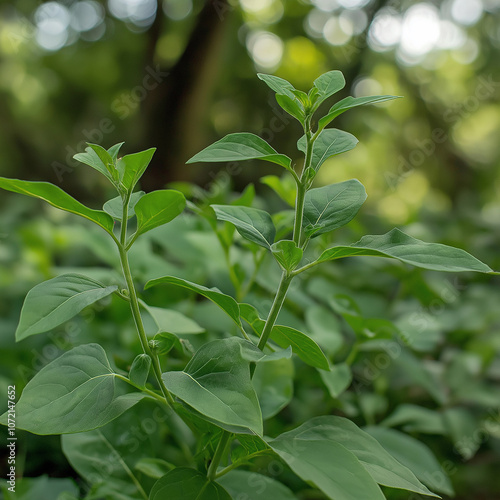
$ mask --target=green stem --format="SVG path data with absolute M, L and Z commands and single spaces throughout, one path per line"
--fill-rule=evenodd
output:
M 212 460 L 208 469 L 207 474 L 208 479 L 213 480 L 216 478 L 217 469 L 226 449 L 227 446 L 232 435 L 229 431 L 223 431 Z
M 144 387 L 141 387 L 135 384 L 128 378 L 119 374 L 115 374 L 115 377 L 125 382 L 144 393 L 154 398 L 160 402 L 161 402 L 166 405 L 166 401 L 165 398 L 148 389 Z
M 139 308 L 138 300 L 130 269 L 127 253 L 122 244 L 118 248 L 124 277 L 126 282 L 130 300 L 130 305 L 132 314 L 144 353 L 151 357 L 154 374 L 158 384 L 167 402 L 173 404 L 174 400 L 170 393 L 163 383 L 161 376 L 161 368 L 157 357 L 150 349 Z
M 269 338 L 283 304 L 293 276 L 289 275 L 284 271 L 281 277 L 280 283 L 273 302 L 258 344 L 258 349 L 263 350 Z
M 303 218 L 304 204 L 305 194 L 306 190 L 301 180 L 297 185 L 297 189 L 295 209 L 295 217 L 293 235 L 293 240 L 298 248 L 300 246 L 302 231 Z

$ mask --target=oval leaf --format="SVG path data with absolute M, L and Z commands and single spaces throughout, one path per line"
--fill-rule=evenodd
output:
M 303 225 L 305 234 L 308 238 L 317 236 L 328 232 L 343 226 L 353 219 L 366 199 L 366 192 L 364 187 L 358 180 L 352 179 L 347 181 L 309 190 L 305 195 Z
M 182 213 L 185 207 L 186 201 L 184 196 L 181 192 L 174 190 L 158 190 L 149 193 L 140 198 L 135 205 L 134 210 L 137 217 L 137 235 L 142 234 L 146 232 L 169 222 Z
M 393 258 L 414 266 L 437 271 L 458 272 L 472 271 L 486 273 L 492 272 L 491 268 L 463 250 L 445 245 L 434 243 L 427 243 L 412 237 L 396 228 L 383 235 L 373 235 L 365 236 L 358 242 L 350 246 L 341 246 L 332 248 L 323 252 L 316 263 L 352 256 L 373 256 Z
M 314 81 L 314 86 L 318 89 L 319 93 L 319 97 L 316 102 L 316 106 L 318 105 L 332 95 L 344 88 L 345 84 L 346 84 L 345 79 L 341 71 L 334 70 L 323 74 Z
M 118 287 L 114 285 L 106 286 L 90 278 L 75 274 L 65 274 L 49 280 L 37 285 L 28 292 L 21 311 L 20 322 L 16 331 L 16 340 L 19 341 L 27 337 L 50 330 L 60 325 L 73 317 L 89 305 L 113 293 Z
M 336 155 L 352 150 L 359 142 L 357 138 L 351 134 L 341 130 L 335 129 L 328 129 L 322 131 L 317 138 L 313 145 L 313 149 L 311 163 L 311 167 L 317 172 L 325 161 L 329 158 Z M 305 136 L 302 136 L 297 143 L 297 148 L 304 153 L 306 153 L 306 141 Z
M 217 305 L 241 328 L 242 328 L 238 303 L 230 296 L 224 294 L 219 290 L 215 288 L 210 288 L 179 278 L 170 276 L 163 277 L 151 280 L 146 283 L 145 289 L 162 284 L 171 284 L 186 288 L 195 292 L 205 297 L 213 302 Z
M 276 233 L 276 230 L 270 214 L 265 211 L 249 207 L 240 206 L 218 205 L 212 205 L 218 220 L 225 221 L 232 223 L 243 237 L 263 247 L 268 248 L 273 244 Z
M 54 207 L 83 217 L 95 223 L 104 229 L 112 235 L 114 223 L 112 218 L 105 212 L 91 209 L 82 204 L 58 187 L 50 183 L 44 182 L 34 182 L 0 177 L 0 188 L 10 191 L 26 195 L 44 200 Z
M 302 124 L 304 124 L 304 120 L 305 118 L 303 109 L 297 100 L 291 98 L 286 95 L 280 94 L 276 94 L 276 100 L 279 105 L 283 109 L 289 114 L 298 120 Z
M 278 153 L 265 141 L 257 135 L 249 133 L 234 133 L 228 135 L 209 146 L 191 158 L 185 163 L 204 162 L 217 162 L 238 161 L 256 159 L 264 160 L 275 163 L 291 170 L 291 159 L 284 155 Z
M 262 416 L 256 393 L 251 383 L 249 364 L 241 355 L 241 345 L 250 343 L 241 339 L 233 338 L 212 341 L 202 346 L 195 354 L 183 371 L 163 373 L 162 377 L 168 390 L 213 423 L 231 432 L 262 434 Z
M 115 375 L 103 349 L 99 344 L 89 344 L 76 347 L 60 356 L 40 370 L 27 384 L 16 406 L 17 419 L 16 427 L 40 435 L 84 432 L 103 426 L 123 413 L 144 397 L 140 392 L 116 396 Z M 1 418 L 1 422 L 6 423 L 6 412 Z
M 231 496 L 227 492 L 221 485 L 208 479 L 205 475 L 194 469 L 182 467 L 178 467 L 169 472 L 155 483 L 150 493 L 149 500 L 181 499 L 184 500 L 231 500 Z
M 134 360 L 131 366 L 129 374 L 129 378 L 131 382 L 140 387 L 144 387 L 146 383 L 150 370 L 152 361 L 149 355 L 145 354 L 139 354 Z

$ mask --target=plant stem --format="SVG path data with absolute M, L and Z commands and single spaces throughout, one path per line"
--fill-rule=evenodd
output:
M 301 180 L 297 185 L 297 189 L 295 209 L 295 215 L 293 235 L 293 240 L 298 248 L 300 246 L 301 238 L 302 234 L 303 214 L 304 209 L 305 187 Z
M 258 344 L 258 349 L 263 350 L 269 338 L 283 304 L 293 276 L 289 275 L 284 271 L 281 277 L 280 283 L 273 302 Z
M 157 357 L 150 349 L 139 308 L 138 300 L 129 265 L 127 252 L 121 244 L 118 248 L 119 248 L 120 259 L 124 276 L 129 294 L 131 311 L 144 353 L 151 357 L 154 374 L 158 384 L 167 402 L 171 404 L 174 402 L 173 398 L 163 382 L 161 376 L 161 368 Z
M 229 431 L 223 431 L 212 460 L 208 469 L 207 474 L 208 479 L 214 480 L 216 476 L 218 466 L 224 454 L 226 448 L 232 435 Z

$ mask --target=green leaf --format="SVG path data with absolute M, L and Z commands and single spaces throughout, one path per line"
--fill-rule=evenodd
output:
M 162 432 L 168 424 L 164 419 L 164 410 L 153 401 L 142 404 L 133 411 L 127 412 L 106 426 L 87 432 L 61 435 L 61 447 L 66 458 L 78 475 L 92 486 L 92 490 L 95 494 L 92 499 L 135 500 L 144 499 L 144 494 L 134 470 L 142 457 L 149 457 L 162 452 L 162 445 L 159 440 L 151 439 L 152 426 L 155 432 Z M 144 426 L 148 420 L 155 425 Z
M 276 76 L 267 74 L 258 73 L 257 75 L 259 79 L 263 81 L 277 94 L 284 95 L 292 99 L 295 97 L 293 92 L 295 89 L 291 83 L 286 80 Z
M 279 346 L 283 348 L 291 347 L 294 353 L 298 355 L 304 362 L 314 367 L 323 369 L 328 371 L 330 369 L 328 360 L 325 356 L 320 347 L 309 337 L 305 334 L 297 330 L 287 326 L 275 325 L 272 330 L 270 338 Z M 257 311 L 254 307 L 248 304 L 240 304 L 241 317 L 261 336 L 266 321 L 259 318 Z
M 121 195 L 106 202 L 103 207 L 103 210 L 107 213 L 114 219 L 120 221 L 122 220 L 123 210 L 123 201 Z M 128 220 L 135 215 L 134 209 L 135 205 L 141 197 L 145 195 L 145 192 L 141 191 L 132 194 L 129 201 L 128 210 Z
M 437 271 L 458 272 L 472 271 L 486 273 L 493 272 L 488 266 L 463 250 L 441 244 L 424 242 L 414 238 L 396 228 L 383 235 L 373 235 L 365 236 L 356 243 L 350 246 L 338 246 L 324 251 L 316 262 L 318 263 L 330 260 L 353 256 L 372 256 L 393 258 L 414 266 Z
M 259 159 L 275 163 L 290 170 L 291 168 L 291 159 L 284 155 L 278 153 L 265 141 L 257 135 L 249 133 L 234 133 L 228 135 L 204 149 L 191 158 L 185 163 L 206 162 L 219 162 L 238 161 L 255 159 Z
M 186 288 L 195 292 L 205 297 L 213 302 L 218 306 L 241 328 L 240 313 L 238 303 L 231 297 L 223 293 L 219 290 L 215 288 L 210 288 L 179 278 L 170 276 L 163 277 L 151 280 L 146 283 L 145 289 L 162 284 L 171 284 Z
M 109 215 L 102 211 L 90 209 L 73 198 L 58 187 L 50 183 L 44 182 L 33 182 L 0 177 L 0 188 L 10 191 L 26 195 L 44 200 L 54 207 L 83 217 L 95 223 L 105 229 L 108 233 L 113 234 L 113 228 L 114 224 L 113 220 Z
M 174 346 L 179 352 L 183 353 L 184 351 L 183 347 L 179 338 L 175 334 L 168 332 L 158 332 L 154 337 L 158 354 L 165 355 L 169 353 Z
M 266 248 L 270 248 L 274 241 L 276 230 L 271 217 L 266 211 L 248 207 L 224 205 L 212 205 L 218 220 L 226 221 L 232 223 L 243 237 L 257 244 Z
M 185 207 L 186 201 L 184 195 L 178 191 L 174 190 L 156 190 L 145 195 L 138 200 L 134 208 L 137 218 L 137 235 L 142 234 L 146 232 L 169 222 L 182 213 Z
M 334 70 L 323 74 L 314 81 L 314 86 L 318 89 L 319 93 L 319 97 L 316 103 L 316 107 L 322 102 L 332 95 L 344 88 L 346 82 L 342 73 L 338 70 Z
M 290 240 L 282 240 L 275 243 L 271 246 L 271 250 L 275 258 L 280 265 L 284 270 L 291 271 L 295 269 L 300 262 L 303 256 L 303 251 L 300 247 L 299 249 L 294 242 Z
M 40 370 L 27 384 L 16 406 L 17 414 L 16 424 L 18 428 L 40 435 L 83 432 L 101 427 L 126 411 L 144 397 L 141 393 L 124 394 L 118 397 L 115 385 L 115 374 L 112 370 L 103 348 L 97 344 L 88 344 L 76 347 L 60 356 Z M 6 423 L 6 412 L 1 418 L 2 423 Z
M 269 500 L 298 500 L 291 490 L 281 483 L 269 477 L 253 472 L 242 470 L 233 470 L 221 477 L 218 481 L 229 493 L 234 499 Z
M 144 307 L 151 316 L 157 327 L 159 332 L 170 332 L 177 335 L 192 334 L 204 333 L 205 329 L 192 319 L 177 311 L 172 309 L 168 309 L 150 306 L 141 300 L 140 299 L 140 304 Z
M 135 358 L 131 366 L 129 374 L 129 378 L 131 382 L 140 387 L 144 387 L 147 381 L 151 366 L 152 361 L 150 356 L 146 354 L 138 354 Z
M 296 100 L 289 97 L 289 96 L 281 94 L 276 94 L 276 100 L 280 107 L 293 117 L 297 119 L 303 125 L 305 117 L 303 108 L 299 104 Z
M 381 422 L 381 426 L 389 427 L 402 425 L 405 432 L 419 432 L 428 434 L 445 435 L 449 434 L 449 428 L 443 417 L 443 414 L 435 410 L 411 404 L 401 404 L 395 409 L 391 415 Z
M 115 163 L 120 149 L 124 143 L 125 142 L 120 142 L 122 143 L 118 143 L 110 147 L 107 151 L 112 158 Z
M 305 234 L 308 238 L 315 237 L 341 227 L 350 222 L 355 216 L 366 199 L 366 194 L 364 186 L 358 180 L 352 179 L 347 181 L 309 190 L 305 196 L 303 225 Z
M 328 129 L 320 132 L 313 145 L 311 165 L 315 172 L 318 172 L 323 163 L 329 158 L 336 155 L 352 150 L 359 142 L 357 138 L 351 134 L 341 130 L 335 129 Z M 306 153 L 306 140 L 305 136 L 302 136 L 297 143 L 297 148 L 304 153 Z
M 374 481 L 382 485 L 432 496 L 437 496 L 429 491 L 415 476 L 409 469 L 401 464 L 394 458 L 372 437 L 360 429 L 352 422 L 345 418 L 334 416 L 324 416 L 311 419 L 299 427 L 278 437 L 276 441 L 284 440 L 288 442 L 292 439 L 297 442 L 299 449 L 302 441 L 317 443 L 334 444 L 343 448 L 354 455 L 370 475 Z M 275 450 L 275 441 L 269 443 Z M 332 474 L 333 479 L 338 476 Z
M 110 159 L 114 169 L 113 159 L 109 153 L 98 145 L 88 144 L 88 147 L 86 148 L 84 153 L 78 153 L 72 156 L 74 159 L 93 168 L 105 176 L 113 185 L 115 182 L 110 170 L 107 166 Z
M 149 500 L 164 500 L 168 498 L 183 500 L 231 500 L 231 497 L 223 487 L 219 484 L 210 480 L 203 474 L 197 470 L 183 467 L 178 467 L 169 472 L 155 483 L 150 493 Z
M 454 496 L 454 491 L 451 483 L 447 475 L 430 449 L 418 440 L 398 431 L 381 427 L 368 427 L 363 429 L 378 441 L 388 453 L 413 472 L 419 480 L 433 490 L 443 493 L 450 496 Z
M 268 440 L 268 444 L 289 466 L 295 473 L 305 481 L 310 482 L 320 489 L 332 500 L 386 500 L 378 486 L 354 454 L 338 443 L 332 440 L 325 440 L 305 439 L 295 435 L 295 431 L 290 432 L 283 434 L 272 440 Z
M 157 148 L 150 148 L 150 149 L 136 153 L 125 155 L 117 161 L 116 166 L 120 174 L 120 184 L 127 192 L 131 192 L 144 173 L 152 158 Z
M 258 397 L 264 421 L 265 420 L 271 418 L 277 414 L 291 402 L 293 395 L 293 385 L 294 365 L 292 360 L 284 358 L 272 361 L 258 363 L 255 370 L 252 382 Z
M 29 291 L 25 299 L 21 312 L 20 322 L 16 331 L 16 340 L 19 341 L 30 336 L 50 330 L 62 324 L 76 315 L 89 305 L 111 294 L 118 288 L 116 285 L 106 286 L 90 278 L 76 274 L 65 274 L 39 284 Z
M 142 458 L 135 464 L 134 469 L 144 474 L 149 477 L 156 479 L 159 479 L 171 470 L 175 468 L 174 465 L 161 459 L 153 458 Z
M 337 398 L 350 386 L 352 379 L 352 373 L 349 365 L 342 363 L 331 367 L 330 371 L 318 370 L 322 379 L 332 398 Z
M 165 372 L 162 377 L 168 390 L 205 417 L 211 422 L 231 432 L 244 433 L 252 432 L 262 435 L 262 416 L 257 397 L 250 378 L 249 362 L 243 359 L 241 352 L 241 344 L 250 344 L 246 341 L 234 337 L 221 340 L 215 340 L 204 345 L 198 350 L 182 372 Z
M 296 183 L 294 179 L 289 174 L 285 174 L 282 178 L 275 175 L 268 175 L 260 178 L 260 182 L 268 186 L 276 192 L 289 206 L 293 207 L 295 206 L 296 192 Z
M 354 98 L 350 96 L 343 99 L 331 107 L 327 115 L 321 118 L 318 123 L 318 129 L 322 129 L 325 127 L 338 116 L 344 112 L 350 109 L 358 106 L 377 103 L 400 98 L 401 96 L 382 95 L 384 96 L 371 96 Z
M 34 478 L 24 477 L 18 477 L 13 492 L 6 480 L 1 480 L 0 485 L 0 497 L 4 500 L 33 500 L 38 499 L 71 500 L 80 498 L 78 486 L 73 479 L 53 478 L 45 475 Z M 6 474 L 8 470 L 6 465 Z

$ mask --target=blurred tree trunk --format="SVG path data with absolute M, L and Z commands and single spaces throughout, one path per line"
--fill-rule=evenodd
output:
M 159 189 L 167 182 L 187 177 L 182 171 L 186 160 L 193 154 L 190 137 L 196 136 L 206 110 L 207 102 L 217 77 L 226 20 L 232 9 L 225 0 L 207 0 L 197 19 L 196 23 L 184 52 L 174 66 L 168 71 L 168 75 L 162 83 L 148 94 L 143 106 L 142 115 L 144 135 L 143 142 L 158 148 L 153 160 L 141 183 L 145 190 Z M 148 64 L 155 68 L 154 57 L 155 47 L 161 31 L 162 16 L 158 15 L 158 23 L 153 26 L 150 34 L 151 40 L 148 49 Z

